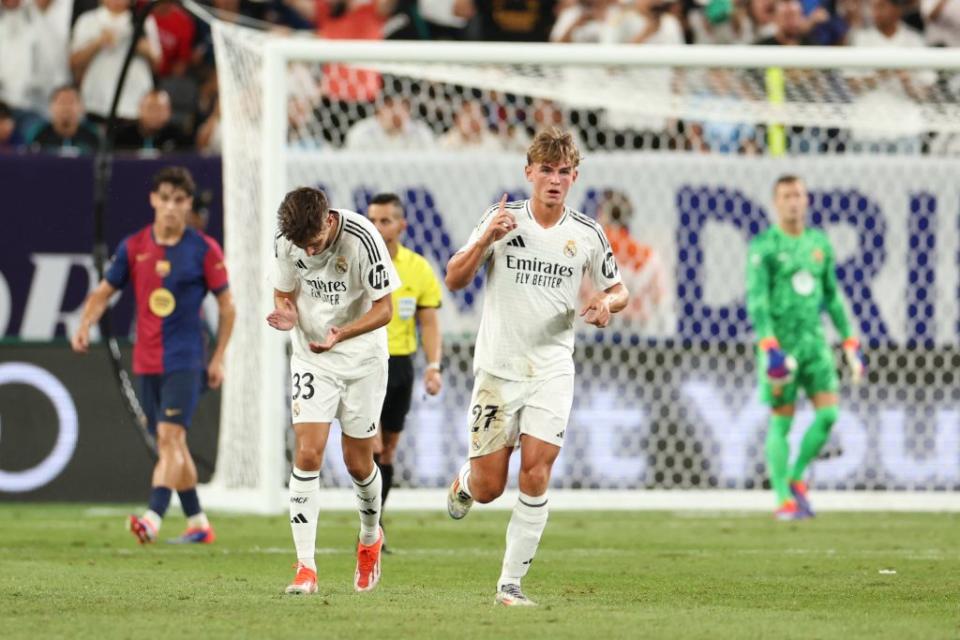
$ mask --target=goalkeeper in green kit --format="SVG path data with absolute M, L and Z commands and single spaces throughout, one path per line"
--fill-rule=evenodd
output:
M 805 228 L 808 199 L 803 180 L 787 174 L 776 181 L 773 196 L 777 223 L 751 240 L 748 254 L 747 277 L 747 308 L 758 342 L 758 369 L 762 399 L 772 410 L 766 441 L 767 468 L 777 502 L 776 517 L 785 521 L 813 517 L 804 479 L 805 470 L 823 447 L 838 416 L 838 380 L 832 351 L 826 339 L 820 315 L 825 309 L 843 340 L 843 348 L 853 384 L 863 377 L 864 365 L 859 343 L 848 321 L 836 279 L 833 250 L 823 231 Z M 815 418 L 805 433 L 795 463 L 790 467 L 788 435 L 794 415 L 797 395 L 801 387 L 814 406 Z

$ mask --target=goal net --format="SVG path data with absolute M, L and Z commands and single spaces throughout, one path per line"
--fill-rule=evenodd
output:
M 811 195 L 810 224 L 826 230 L 836 250 L 838 273 L 852 322 L 862 336 L 869 358 L 868 379 L 856 388 L 842 378 L 840 419 L 810 476 L 814 487 L 839 490 L 950 491 L 960 488 L 960 390 L 956 382 L 960 245 L 958 182 L 960 59 L 954 52 L 778 48 L 770 52 L 738 47 L 622 47 L 334 42 L 267 35 L 224 23 L 214 23 L 224 140 L 225 244 L 239 317 L 229 352 L 217 470 L 205 493 L 213 505 L 270 511 L 282 509 L 291 440 L 286 339 L 263 322 L 273 302 L 269 276 L 276 208 L 286 190 L 306 184 L 324 188 L 334 206 L 363 211 L 373 194 L 391 190 L 403 200 L 409 227 L 404 243 L 427 258 L 439 274 L 488 206 L 506 192 L 514 199 L 528 196 L 524 152 L 535 130 L 556 123 L 574 130 L 585 157 L 568 203 L 619 233 L 620 263 L 632 303 L 605 332 L 578 324 L 576 395 L 565 446 L 555 469 L 552 486 L 587 491 L 601 489 L 764 489 L 764 444 L 767 412 L 756 396 L 752 332 L 744 309 L 746 243 L 770 223 L 772 183 L 784 172 L 803 176 Z M 482 295 L 482 276 L 460 293 L 445 292 L 441 311 L 445 364 L 443 393 L 429 399 L 418 385 L 395 467 L 398 486 L 438 489 L 446 485 L 467 454 L 466 416 L 472 381 L 472 349 Z M 337 446 L 329 446 L 321 478 L 326 487 L 350 486 Z M 813 412 L 802 400 L 792 432 L 794 452 Z

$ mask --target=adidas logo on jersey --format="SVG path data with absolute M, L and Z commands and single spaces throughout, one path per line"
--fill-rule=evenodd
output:
M 291 519 L 291 523 L 299 523 L 304 524 L 308 523 L 308 521 L 302 513 L 298 513 L 297 515 L 292 518 Z
M 301 269 L 302 270 L 306 270 L 307 268 L 306 264 L 301 260 L 298 260 L 296 264 L 297 268 Z
M 526 246 L 522 236 L 518 235 L 506 244 L 509 246 L 521 248 L 525 248 Z

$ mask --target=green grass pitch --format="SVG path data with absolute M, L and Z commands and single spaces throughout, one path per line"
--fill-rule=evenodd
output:
M 396 551 L 384 558 L 382 583 L 373 594 L 352 593 L 356 514 L 322 513 L 318 537 L 319 595 L 288 597 L 281 592 L 292 576 L 293 551 L 286 517 L 213 516 L 219 540 L 211 546 L 138 545 L 123 528 L 123 509 L 72 505 L 0 505 L 0 638 L 19 638 L 314 638 L 379 640 L 389 638 L 524 638 L 682 638 L 925 639 L 960 638 L 960 516 L 953 514 L 826 513 L 807 523 L 776 523 L 766 514 L 637 512 L 554 512 L 524 588 L 542 606 L 525 610 L 496 608 L 492 605 L 508 512 L 480 511 L 457 523 L 441 512 L 388 514 L 389 542 Z M 161 534 L 176 535 L 184 523 L 180 516 L 171 516 Z

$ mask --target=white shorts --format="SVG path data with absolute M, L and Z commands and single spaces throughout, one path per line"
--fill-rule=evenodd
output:
M 521 434 L 525 434 L 557 446 L 562 446 L 573 400 L 574 378 L 573 374 L 564 374 L 540 380 L 516 381 L 499 378 L 481 370 L 476 377 L 467 418 L 470 431 L 469 455 L 472 459 L 506 448 L 518 447 Z
M 334 376 L 328 372 L 296 358 L 291 358 L 291 414 L 293 423 L 331 423 L 335 418 L 339 421 L 343 434 L 355 438 L 367 438 L 376 436 L 381 409 L 386 391 L 387 361 L 383 360 L 382 367 L 361 378 L 347 380 Z

